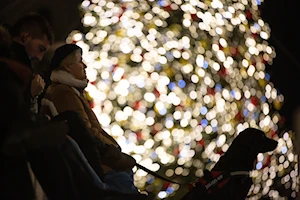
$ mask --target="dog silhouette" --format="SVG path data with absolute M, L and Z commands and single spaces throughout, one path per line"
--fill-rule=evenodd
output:
M 209 200 L 243 200 L 246 198 L 250 188 L 253 183 L 252 178 L 248 175 L 241 172 L 249 172 L 255 169 L 255 165 L 258 154 L 272 151 L 278 146 L 278 142 L 267 137 L 263 131 L 255 128 L 246 128 L 237 135 L 228 149 L 214 166 L 211 171 L 206 170 L 204 176 L 210 178 L 209 181 L 200 178 L 195 184 L 189 192 L 185 194 L 181 200 L 198 200 L 202 199 Z

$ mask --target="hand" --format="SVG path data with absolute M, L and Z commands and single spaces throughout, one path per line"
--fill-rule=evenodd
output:
M 32 97 L 35 97 L 39 95 L 43 92 L 45 85 L 44 79 L 38 74 L 35 74 L 34 77 L 31 82 L 31 93 Z
M 50 116 L 45 114 L 46 115 L 44 115 L 46 119 L 50 121 L 51 119 L 51 117 Z

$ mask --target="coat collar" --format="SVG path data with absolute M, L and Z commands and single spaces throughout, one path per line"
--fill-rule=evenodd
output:
M 81 80 L 77 79 L 71 74 L 66 71 L 60 70 L 55 70 L 51 72 L 50 80 L 53 82 L 64 84 L 75 88 L 80 91 L 82 91 L 86 88 L 88 84 L 88 80 L 87 79 Z
M 14 59 L 31 68 L 32 67 L 31 65 L 31 61 L 26 51 L 24 46 L 14 41 L 13 40 L 12 47 L 13 55 Z

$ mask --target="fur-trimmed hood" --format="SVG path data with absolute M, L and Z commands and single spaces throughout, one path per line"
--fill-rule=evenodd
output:
M 65 84 L 80 90 L 82 90 L 86 88 L 88 84 L 88 79 L 81 80 L 77 79 L 71 74 L 66 71 L 62 70 L 55 70 L 51 72 L 50 80 L 53 82 Z

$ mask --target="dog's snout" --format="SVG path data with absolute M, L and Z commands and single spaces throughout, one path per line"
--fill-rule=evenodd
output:
M 273 145 L 273 150 L 277 147 L 278 143 L 277 141 L 273 140 L 271 140 L 272 144 L 270 145 Z
M 261 145 L 260 153 L 263 153 L 275 150 L 278 144 L 278 142 L 274 140 L 269 138 L 265 138 L 265 139 Z

